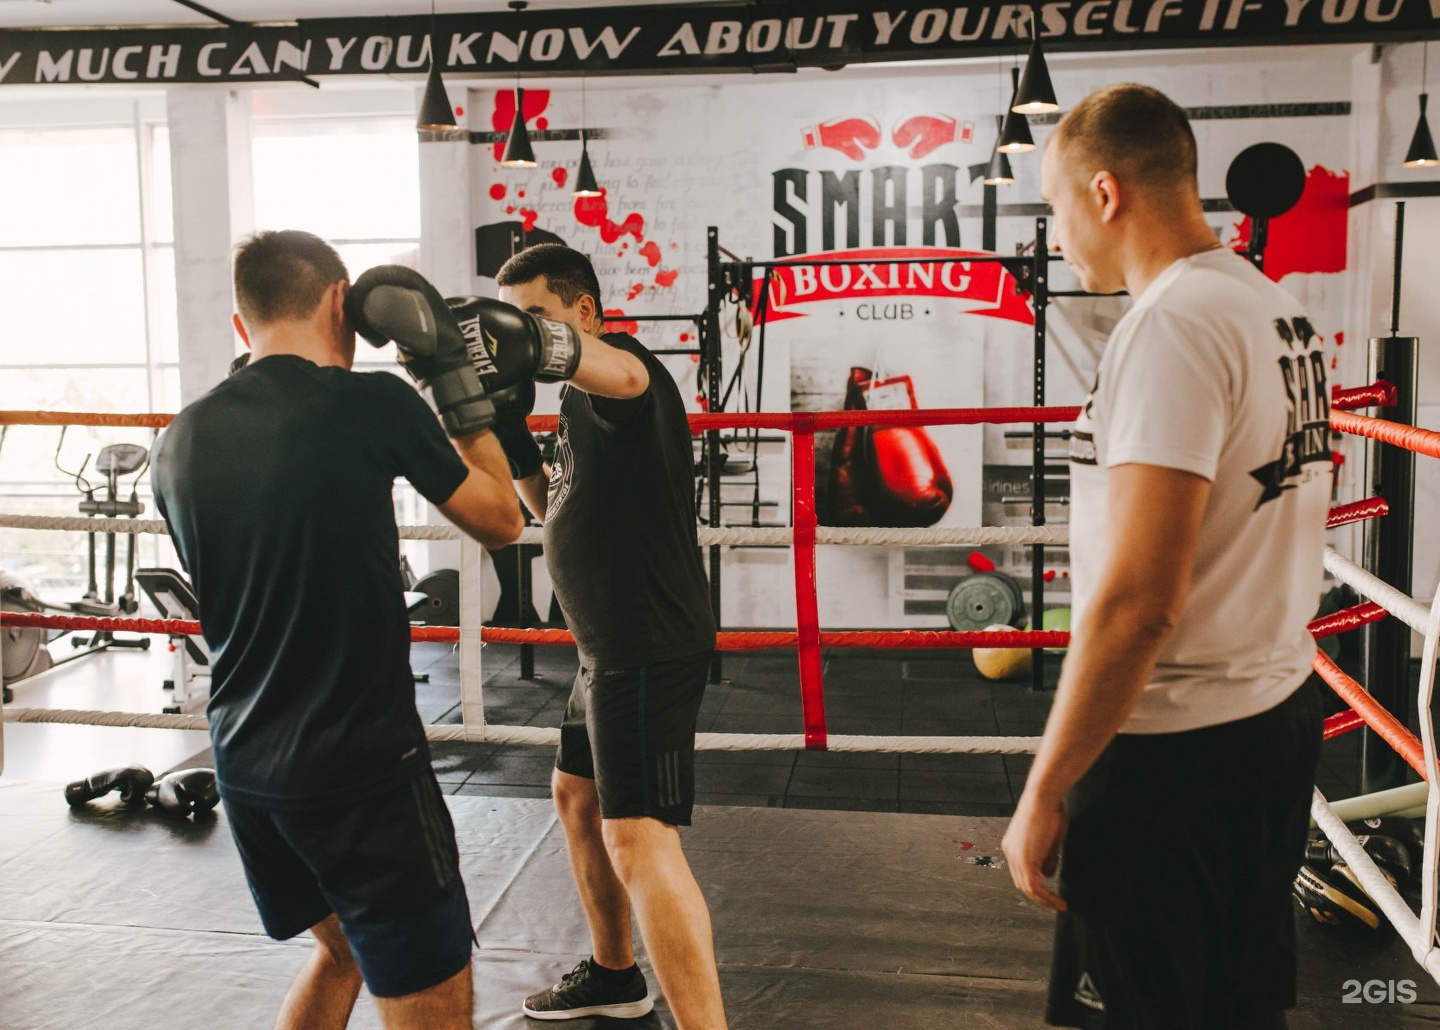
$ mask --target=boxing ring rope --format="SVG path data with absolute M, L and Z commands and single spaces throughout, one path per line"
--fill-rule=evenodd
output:
M 849 426 L 965 425 L 1073 421 L 1077 408 L 1026 408 L 862 411 L 691 416 L 692 429 L 756 428 L 790 431 L 795 502 L 793 526 L 776 530 L 702 529 L 696 535 L 700 545 L 789 544 L 795 549 L 796 632 L 720 633 L 716 648 L 727 650 L 797 647 L 800 668 L 803 734 L 697 734 L 697 748 L 708 750 L 815 749 L 920 753 L 1033 753 L 1040 738 L 829 735 L 826 728 L 820 655 L 822 647 L 1064 647 L 1070 635 L 1062 632 L 822 632 L 819 627 L 814 549 L 823 544 L 996 543 L 1065 543 L 1064 527 L 997 529 L 990 527 L 950 530 L 837 529 L 819 526 L 815 505 L 815 432 Z M 1425 638 L 1420 691 L 1421 736 L 1419 740 L 1317 648 L 1314 669 L 1352 709 L 1326 719 L 1326 739 L 1368 724 L 1429 783 L 1421 914 L 1415 915 L 1316 789 L 1312 816 L 1407 943 L 1419 964 L 1440 983 L 1440 949 L 1434 946 L 1440 879 L 1436 829 L 1440 814 L 1435 734 L 1430 712 L 1440 629 L 1440 597 L 1429 609 L 1327 547 L 1324 566 L 1335 577 L 1371 600 L 1311 623 L 1316 639 L 1370 624 L 1392 613 Z M 478 592 L 461 590 L 461 627 L 414 627 L 412 639 L 460 643 L 462 724 L 426 727 L 429 739 L 554 745 L 558 729 L 487 725 L 479 676 L 468 674 L 483 642 L 573 644 L 568 632 L 551 630 L 466 629 L 480 623 Z M 1384 382 L 1332 395 L 1331 428 L 1440 458 L 1440 433 L 1348 413 L 1345 409 L 1394 403 L 1394 387 Z M 57 722 L 195 729 L 208 725 L 204 716 L 28 709 L 5 708 L 4 722 Z M 5 612 L 0 625 L 123 629 L 174 634 L 199 632 L 197 622 L 48 616 Z M 0 526 L 108 532 L 164 532 L 163 523 L 128 519 L 53 519 L 37 516 L 0 515 Z M 169 416 L 86 415 L 0 411 L 0 425 L 18 424 L 162 427 Z M 462 582 L 478 580 L 480 547 L 447 526 L 405 527 L 400 534 L 407 539 L 461 539 Z M 1373 497 L 1333 507 L 1326 522 L 1333 527 L 1387 514 L 1385 499 Z M 534 431 L 554 431 L 554 416 L 530 419 Z

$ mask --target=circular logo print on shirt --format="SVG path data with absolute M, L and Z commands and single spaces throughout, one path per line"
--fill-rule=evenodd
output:
M 573 478 L 574 458 L 568 435 L 568 420 L 563 414 L 559 420 L 558 438 L 554 457 L 552 464 L 546 504 L 546 522 L 551 521 L 558 515 L 570 490 Z

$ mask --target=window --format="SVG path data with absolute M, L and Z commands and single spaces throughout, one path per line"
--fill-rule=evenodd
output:
M 179 395 L 168 133 L 159 96 L 142 95 L 84 105 L 86 123 L 70 121 L 78 105 L 31 102 L 0 107 L 0 284 L 0 309 L 7 313 L 0 337 L 0 408 L 109 412 L 174 411 Z M 94 456 L 105 444 L 127 442 L 150 446 L 154 434 L 147 430 L 88 428 L 12 427 L 0 437 L 0 493 L 6 513 L 78 515 L 78 481 L 55 470 L 80 471 L 95 484 Z M 80 597 L 88 583 L 85 533 L 0 529 L 0 567 L 20 576 L 45 599 L 58 603 Z M 140 564 L 174 564 L 166 537 L 138 536 Z M 138 488 L 148 518 L 155 516 L 144 476 Z M 126 497 L 135 478 L 128 475 L 122 486 Z

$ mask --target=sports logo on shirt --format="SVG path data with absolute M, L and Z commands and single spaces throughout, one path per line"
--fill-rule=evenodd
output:
M 558 515 L 564 502 L 570 491 L 573 479 L 574 457 L 568 434 L 568 419 L 564 414 L 559 417 L 558 436 L 555 454 L 552 464 L 546 504 L 546 522 L 550 521 Z
M 1257 510 L 1265 503 L 1327 471 L 1333 466 L 1329 438 L 1329 393 L 1324 353 L 1308 318 L 1298 317 L 1293 319 L 1275 319 L 1273 326 L 1286 348 L 1278 362 L 1288 405 L 1286 435 L 1278 458 L 1249 472 L 1263 487 L 1256 505 Z
M 1071 463 L 1094 466 L 1098 464 L 1098 453 L 1094 439 L 1093 413 L 1094 397 L 1099 388 L 1099 375 L 1097 370 L 1095 380 L 1078 417 L 1071 429 L 1068 457 Z

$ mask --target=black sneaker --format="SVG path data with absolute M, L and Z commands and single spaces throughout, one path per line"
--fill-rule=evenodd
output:
M 558 983 L 525 999 L 522 1010 L 526 1016 L 541 1020 L 563 1020 L 593 1016 L 607 1016 L 617 1018 L 639 1018 L 649 1013 L 654 1007 L 643 975 L 636 966 L 633 973 L 618 983 L 609 982 L 594 974 L 588 959 L 582 961 Z

